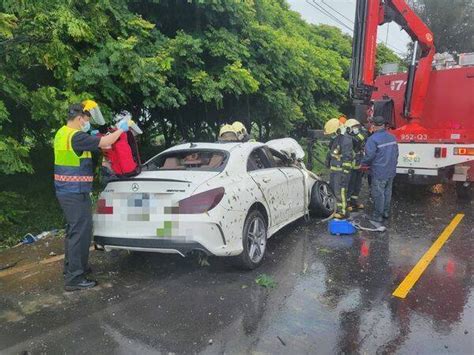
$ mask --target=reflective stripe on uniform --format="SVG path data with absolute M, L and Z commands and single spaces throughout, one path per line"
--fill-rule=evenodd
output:
M 342 213 L 345 214 L 346 212 L 346 189 L 344 188 L 341 189 L 342 206 Z
M 343 171 L 342 167 L 337 167 L 331 166 L 330 169 L 332 171 Z
M 75 167 L 79 167 L 81 159 L 91 158 L 92 156 L 91 152 L 87 151 L 84 151 L 81 156 L 77 155 L 72 148 L 72 139 L 74 135 L 80 131 L 67 126 L 63 126 L 56 134 L 54 141 L 55 165 L 68 166 Z
M 379 148 L 392 145 L 396 145 L 398 143 L 395 141 L 391 141 L 393 142 L 384 143 L 377 146 Z
M 93 180 L 93 176 L 74 176 L 64 175 L 54 174 L 54 179 L 55 181 L 72 182 L 92 182 Z
M 67 126 L 62 126 L 55 135 L 54 144 L 54 154 L 55 158 L 54 173 L 54 178 L 55 188 L 57 193 L 86 193 L 92 191 L 93 176 L 94 174 L 92 160 L 92 155 L 90 151 L 84 151 L 81 155 L 77 155 L 73 148 L 72 143 L 74 135 L 80 131 Z

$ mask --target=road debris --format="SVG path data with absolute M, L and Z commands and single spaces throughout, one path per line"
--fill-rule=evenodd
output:
M 16 261 L 12 263 L 8 263 L 3 265 L 0 264 L 0 270 L 5 270 L 13 267 L 18 264 L 19 261 Z
M 280 336 L 277 336 L 278 340 L 280 341 L 283 346 L 286 346 L 286 343 L 282 340 Z
M 263 287 L 266 288 L 274 288 L 277 286 L 277 282 L 273 280 L 274 279 L 270 276 L 266 274 L 260 274 L 255 280 L 258 285 Z

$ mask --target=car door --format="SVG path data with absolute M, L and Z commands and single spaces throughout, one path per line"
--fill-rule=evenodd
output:
M 262 147 L 259 147 L 252 151 L 252 152 L 249 156 L 247 164 L 247 170 L 252 179 L 254 180 L 262 192 L 269 208 L 270 220 L 270 226 L 277 226 L 285 222 L 288 218 L 288 209 L 286 204 L 288 197 L 288 185 L 286 175 L 276 167 L 268 157 Z
M 286 202 L 286 206 L 289 212 L 289 218 L 294 219 L 300 217 L 304 215 L 305 207 L 305 194 L 304 175 L 302 171 L 296 167 L 284 166 L 288 164 L 277 164 L 278 169 L 286 176 L 287 180 L 288 187 L 287 188 L 288 194 Z M 264 147 L 265 152 L 269 157 L 271 161 L 280 161 L 276 158 L 268 147 Z

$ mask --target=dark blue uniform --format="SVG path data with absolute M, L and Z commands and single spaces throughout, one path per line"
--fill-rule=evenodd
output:
M 397 142 L 394 136 L 382 128 L 370 136 L 367 141 L 365 147 L 365 156 L 362 160 L 362 165 L 366 165 L 370 167 L 370 172 L 372 180 L 371 189 L 371 195 L 374 202 L 374 209 L 371 220 L 378 222 L 382 222 L 384 218 L 389 218 L 393 179 L 396 175 L 396 168 L 399 154 Z

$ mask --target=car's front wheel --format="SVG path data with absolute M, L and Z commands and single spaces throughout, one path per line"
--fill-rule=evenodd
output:
M 248 215 L 244 223 L 242 239 L 243 247 L 243 251 L 240 255 L 236 257 L 236 263 L 239 267 L 250 270 L 254 269 L 260 265 L 264 257 L 267 243 L 267 224 L 263 215 L 259 210 L 253 210 Z
M 334 212 L 336 203 L 334 194 L 329 186 L 326 182 L 320 181 L 316 181 L 312 187 L 311 196 L 310 206 L 309 207 L 311 215 L 314 216 L 329 217 Z

